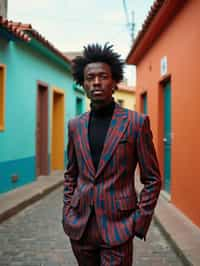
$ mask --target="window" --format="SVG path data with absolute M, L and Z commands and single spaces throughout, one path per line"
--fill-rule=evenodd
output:
M 146 92 L 142 94 L 141 97 L 141 112 L 145 114 L 147 114 L 148 110 L 147 103 L 147 93 Z
M 81 98 L 77 97 L 76 100 L 76 115 L 80 115 L 83 111 L 83 100 Z
M 0 65 L 0 130 L 4 130 L 5 124 L 4 118 L 5 114 L 5 67 L 4 65 Z
M 124 105 L 124 100 L 120 99 L 117 100 L 117 101 L 120 106 L 123 107 Z

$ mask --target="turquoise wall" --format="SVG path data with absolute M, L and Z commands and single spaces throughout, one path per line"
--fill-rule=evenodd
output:
M 32 182 L 36 177 L 35 161 L 36 135 L 36 109 L 37 81 L 39 80 L 49 85 L 49 154 L 51 150 L 51 108 L 52 90 L 54 87 L 65 90 L 65 120 L 65 126 L 67 125 L 67 121 L 75 115 L 76 111 L 76 93 L 72 87 L 73 83 L 71 73 L 63 66 L 46 57 L 35 50 L 25 43 L 19 41 L 15 42 L 11 41 L 9 43 L 0 38 L 0 64 L 6 64 L 6 90 L 5 113 L 5 130 L 0 132 L 0 192 L 4 192 L 26 183 Z M 19 176 L 19 180 L 14 185 L 11 181 L 11 175 L 16 174 Z M 67 135 L 65 141 L 65 147 L 67 142 Z

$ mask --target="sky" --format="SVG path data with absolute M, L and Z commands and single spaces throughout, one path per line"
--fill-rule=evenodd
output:
M 8 19 L 11 20 L 29 24 L 41 34 L 57 48 L 62 51 L 82 51 L 83 47 L 84 46 L 90 43 L 97 43 L 104 44 L 105 42 L 109 42 L 114 45 L 115 51 L 121 54 L 122 58 L 126 58 L 131 47 L 132 43 L 129 30 L 127 24 L 127 20 L 123 4 L 125 2 L 127 7 L 129 20 L 130 23 L 134 16 L 135 28 L 134 35 L 137 36 L 138 32 L 141 28 L 144 21 L 154 0 L 77 0 L 8 0 Z M 135 85 L 135 69 L 132 67 L 127 67 L 125 73 L 129 85 Z

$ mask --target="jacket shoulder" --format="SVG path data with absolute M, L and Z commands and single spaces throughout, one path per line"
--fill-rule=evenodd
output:
M 70 119 L 68 122 L 68 126 L 71 128 L 72 127 L 73 128 L 77 126 L 80 122 L 82 119 L 86 119 L 89 113 L 90 112 L 86 112 L 86 113 L 81 114 L 75 117 Z
M 148 116 L 146 115 L 132 110 L 126 109 L 128 114 L 129 119 L 133 124 L 134 126 L 138 128 L 142 127 L 143 124 L 145 120 Z

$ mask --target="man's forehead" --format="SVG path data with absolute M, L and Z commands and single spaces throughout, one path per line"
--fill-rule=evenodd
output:
M 99 71 L 103 72 L 101 71 L 106 72 L 111 72 L 110 65 L 106 64 L 108 63 L 100 62 L 92 62 L 94 63 L 90 63 L 85 66 L 84 72 L 86 73 Z

